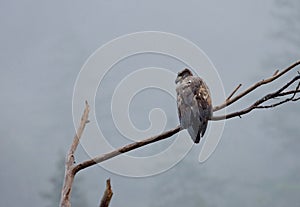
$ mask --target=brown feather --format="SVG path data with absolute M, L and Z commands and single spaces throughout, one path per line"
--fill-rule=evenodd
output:
M 178 113 L 180 122 L 182 128 L 187 129 L 195 143 L 199 143 L 200 139 L 204 134 L 206 130 L 209 118 L 212 116 L 212 103 L 209 90 L 205 82 L 199 77 L 191 75 L 193 74 L 187 69 L 182 70 L 184 71 L 179 72 L 176 80 L 177 86 L 176 88 L 177 96 Z

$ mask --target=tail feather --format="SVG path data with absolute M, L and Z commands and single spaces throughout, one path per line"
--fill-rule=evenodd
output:
M 201 134 L 200 129 L 197 134 L 196 139 L 195 138 L 194 143 L 198 144 L 200 142 Z

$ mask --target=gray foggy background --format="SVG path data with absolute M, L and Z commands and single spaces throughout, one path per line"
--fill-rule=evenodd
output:
M 288 65 L 300 58 L 300 30 L 299 1 L 293 0 L 241 1 L 237 0 L 221 1 L 140 1 L 136 0 L 122 1 L 40 1 L 36 0 L 20 1 L 2 1 L 0 3 L 0 71 L 1 116 L 0 129 L 1 133 L 0 154 L 0 206 L 57 206 L 62 174 L 62 159 L 72 140 L 74 133 L 72 118 L 72 96 L 74 83 L 82 65 L 95 50 L 106 42 L 124 34 L 146 30 L 166 31 L 180 35 L 196 43 L 210 57 L 222 78 L 227 95 L 241 82 L 246 86 L 270 75 L 277 69 Z M 79 173 L 75 181 L 77 190 L 72 194 L 77 206 L 97 206 L 103 191 L 106 178 L 111 177 L 114 194 L 111 206 L 284 206 L 300 206 L 300 164 L 299 160 L 300 152 L 299 103 L 285 104 L 279 108 L 262 111 L 255 111 L 241 119 L 228 120 L 221 140 L 214 154 L 203 164 L 199 164 L 197 160 L 201 146 L 195 146 L 185 159 L 169 171 L 159 175 L 141 179 L 124 177 L 112 174 L 96 166 Z M 175 102 L 160 91 L 150 91 L 141 94 L 133 102 L 131 108 L 133 122 L 140 128 L 146 128 L 148 123 L 148 112 L 154 107 L 160 107 L 165 110 L 168 118 L 167 128 L 178 125 Z M 151 64 L 155 66 L 165 65 L 176 72 L 183 66 L 164 58 L 149 55 L 135 61 L 129 60 L 123 64 L 126 72 L 131 72 L 130 68 Z M 118 144 L 117 138 L 118 132 L 114 129 L 107 111 L 109 94 L 102 96 L 100 90 L 95 102 L 100 106 L 97 115 L 102 120 L 106 135 L 117 139 L 112 142 Z M 112 71 L 103 84 L 113 88 L 114 80 L 122 78 L 125 73 Z M 239 107 L 263 95 L 270 87 L 266 87 L 242 101 Z M 160 143 L 144 148 L 138 151 L 146 154 L 160 149 Z M 79 148 L 76 159 L 81 160 L 88 158 L 83 149 Z M 159 99 L 160 104 L 148 101 Z M 165 140 L 162 145 L 169 144 Z

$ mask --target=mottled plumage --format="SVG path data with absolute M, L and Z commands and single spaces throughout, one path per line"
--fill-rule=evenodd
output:
M 208 121 L 212 115 L 212 103 L 210 93 L 208 88 L 204 81 L 199 77 L 193 76 L 192 72 L 188 69 L 184 69 L 183 71 L 179 72 L 175 82 L 176 84 L 177 99 L 178 113 L 181 127 L 188 130 L 188 132 L 195 143 L 199 143 L 200 139 L 204 134 L 207 127 Z

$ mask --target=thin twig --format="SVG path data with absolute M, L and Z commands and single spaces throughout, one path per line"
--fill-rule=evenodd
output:
M 79 128 L 78 127 L 77 132 L 74 137 L 73 142 L 68 154 L 70 156 L 74 155 L 74 153 L 76 150 L 78 145 L 83 132 L 86 125 L 89 121 L 88 120 L 89 110 L 89 105 L 87 101 L 85 101 L 85 109 L 82 117 L 81 120 Z
M 259 105 L 271 99 L 273 99 L 279 96 L 281 96 L 280 94 L 287 88 L 300 79 L 300 75 L 298 75 L 295 77 L 290 81 L 278 90 L 272 93 L 270 93 L 258 100 L 248 107 L 242 110 L 224 115 L 218 116 L 213 116 L 211 119 L 211 120 L 216 121 L 233 118 L 234 117 L 242 117 L 240 116 L 250 112 L 255 109 L 264 108 Z M 298 82 L 298 87 L 297 85 L 296 91 L 298 90 L 300 82 L 299 84 Z M 287 101 L 282 102 L 284 103 L 289 102 Z M 267 108 L 271 108 L 269 107 L 264 107 Z M 277 106 L 276 104 L 274 107 Z M 278 104 L 279 105 L 283 103 Z M 294 95 L 296 94 L 295 92 Z M 292 100 L 288 100 L 290 101 Z
M 278 93 L 278 97 L 283 96 L 287 96 L 287 95 L 300 93 L 300 90 L 293 90 L 289 91 L 283 92 L 279 94 Z
M 294 91 L 293 95 L 290 97 L 285 99 L 285 100 L 269 105 L 257 106 L 256 108 L 260 109 L 273 108 L 275 107 L 283 104 L 290 101 L 297 101 L 298 98 L 295 99 L 295 97 L 300 86 L 300 82 L 299 82 L 295 90 Z M 283 93 L 278 94 L 280 95 Z
M 300 97 L 294 99 L 291 101 L 295 101 L 293 102 L 300 100 Z
M 276 70 L 273 75 L 274 76 L 276 76 L 278 74 L 279 70 Z
M 227 98 L 226 101 L 229 101 L 231 97 L 235 94 L 242 85 L 243 84 L 239 84 Z
M 228 106 L 237 101 L 246 95 L 253 91 L 260 86 L 271 82 L 275 80 L 283 75 L 300 64 L 300 61 L 298 61 L 296 62 L 280 72 L 276 72 L 270 77 L 264 80 L 262 80 L 254 84 L 247 89 L 242 92 L 233 98 L 229 100 L 225 100 L 225 102 L 220 105 L 214 107 L 213 110 L 213 111 L 217 111 L 222 109 Z

